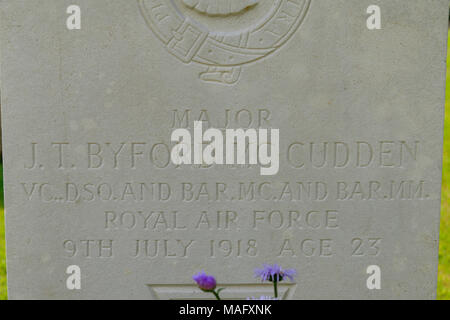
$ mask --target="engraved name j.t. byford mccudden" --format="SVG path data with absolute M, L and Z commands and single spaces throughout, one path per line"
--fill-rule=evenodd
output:
M 198 75 L 202 81 L 224 84 L 235 84 L 239 79 L 243 66 L 267 57 L 281 47 L 299 28 L 309 8 L 311 0 L 154 0 L 138 0 L 141 11 L 149 27 L 163 43 L 171 54 L 186 64 L 193 62 L 206 66 L 206 70 Z M 233 26 L 233 30 L 226 26 Z

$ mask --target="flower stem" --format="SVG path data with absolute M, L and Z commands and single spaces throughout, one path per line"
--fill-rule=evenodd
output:
M 274 284 L 274 297 L 277 298 L 278 298 L 278 282 L 276 278 L 273 282 Z
M 217 300 L 221 300 L 220 295 L 219 297 L 219 293 L 217 293 L 214 289 L 212 292 L 216 298 Z

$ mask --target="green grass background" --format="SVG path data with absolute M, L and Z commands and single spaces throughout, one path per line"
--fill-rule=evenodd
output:
M 3 172 L 1 164 L 0 165 L 0 300 L 4 300 L 7 299 L 6 280 L 6 265 L 5 246 L 4 221 L 3 198 L 3 176 L 2 172 Z
M 445 120 L 444 143 L 443 172 L 443 182 L 442 190 L 441 213 L 440 239 L 439 262 L 438 291 L 438 299 L 445 300 L 450 300 L 450 48 L 447 54 L 447 77 L 446 81 L 447 85 L 446 96 L 446 111 Z M 450 31 L 449 33 L 449 46 L 450 44 Z
M 445 122 L 444 145 L 443 178 L 441 212 L 440 242 L 439 261 L 438 294 L 438 299 L 443 300 L 450 300 L 450 108 L 450 49 L 448 53 L 447 78 L 446 105 L 446 111 Z M 0 300 L 7 300 L 6 279 L 6 267 L 5 248 L 4 225 L 3 196 L 3 183 L 2 168 L 0 163 Z M 450 43 L 450 31 L 449 33 L 449 45 Z

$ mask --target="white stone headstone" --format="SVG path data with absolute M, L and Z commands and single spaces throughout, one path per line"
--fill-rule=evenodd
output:
M 437 276 L 448 0 L 380 0 L 372 2 L 357 0 L 294 0 L 224 1 L 216 5 L 207 0 L 80 0 L 71 2 L 56 0 L 1 0 L 1 80 L 5 189 L 8 287 L 10 299 L 80 299 L 121 298 L 148 299 L 212 298 L 196 288 L 191 275 L 202 270 L 217 277 L 225 299 L 270 295 L 272 287 L 253 278 L 253 270 L 267 262 L 298 270 L 296 280 L 279 285 L 282 299 L 352 298 L 369 299 L 435 298 Z M 230 134 L 246 133 L 252 142 L 244 145 L 231 140 Z M 177 145 L 171 136 L 191 135 L 192 142 Z M 240 147 L 248 150 L 235 158 Z

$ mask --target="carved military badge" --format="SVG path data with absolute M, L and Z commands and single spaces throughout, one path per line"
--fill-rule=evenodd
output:
M 258 3 L 259 0 L 183 0 L 183 3 L 189 7 L 202 13 L 213 15 L 224 15 L 235 14 L 241 12 L 241 11 Z
M 206 70 L 199 75 L 200 80 L 225 84 L 233 84 L 238 81 L 241 73 L 242 66 L 265 58 L 280 48 L 291 37 L 301 24 L 309 8 L 311 0 L 138 0 L 141 11 L 148 25 L 155 34 L 164 44 L 169 52 L 183 62 L 187 64 L 194 62 L 205 66 Z M 228 20 L 228 24 L 239 29 L 224 28 L 220 30 Z

